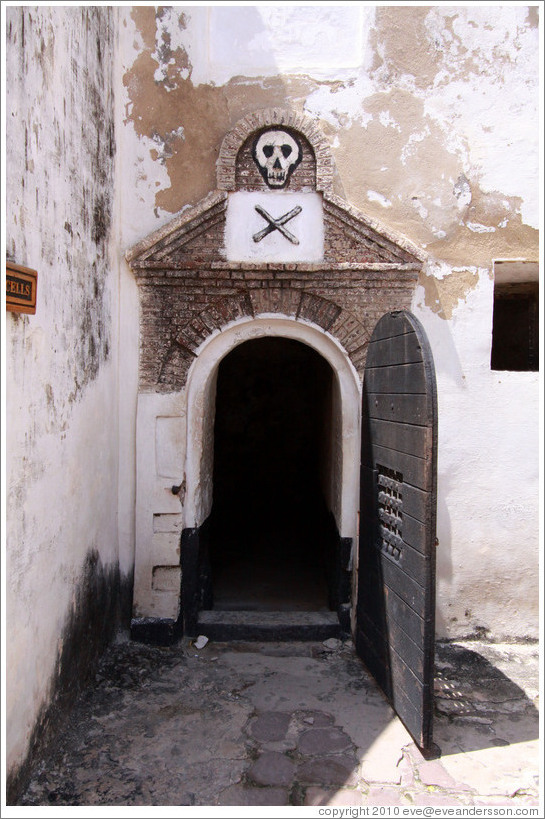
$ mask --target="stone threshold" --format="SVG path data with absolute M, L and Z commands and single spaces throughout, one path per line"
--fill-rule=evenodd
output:
M 343 634 L 337 613 L 329 611 L 246 611 L 221 610 L 201 610 L 198 616 L 197 625 L 198 633 L 217 641 L 239 640 L 272 641 L 321 641 L 332 637 L 340 638 Z

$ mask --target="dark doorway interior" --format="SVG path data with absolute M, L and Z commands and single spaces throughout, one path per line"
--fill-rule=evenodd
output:
M 214 610 L 313 611 L 328 610 L 331 602 L 327 569 L 335 535 L 323 491 L 331 464 L 331 416 L 333 373 L 328 363 L 310 347 L 293 340 L 269 337 L 242 343 L 223 360 L 219 368 L 217 386 L 214 451 L 214 489 L 209 548 Z

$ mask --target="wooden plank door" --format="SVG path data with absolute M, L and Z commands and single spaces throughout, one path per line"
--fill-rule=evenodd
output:
M 362 441 L 356 649 L 391 702 L 395 710 L 421 749 L 430 751 L 432 744 L 435 619 L 436 470 L 437 448 L 437 406 L 435 376 L 431 350 L 422 326 L 410 312 L 400 311 L 387 314 L 378 322 L 369 345 L 364 382 L 362 410 Z

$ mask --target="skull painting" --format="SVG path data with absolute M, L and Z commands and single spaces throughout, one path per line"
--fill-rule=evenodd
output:
M 265 132 L 259 136 L 254 144 L 253 157 L 265 181 L 270 188 L 283 188 L 287 186 L 291 174 L 300 162 L 302 158 L 302 149 L 300 143 L 285 130 L 273 129 Z

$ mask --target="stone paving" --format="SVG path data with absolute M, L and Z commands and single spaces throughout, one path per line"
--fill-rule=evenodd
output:
M 150 647 L 120 638 L 104 656 L 93 686 L 82 696 L 48 754 L 39 764 L 19 805 L 138 806 L 497 806 L 526 807 L 539 805 L 538 690 L 538 646 L 468 642 L 437 645 L 435 740 L 442 752 L 439 757 L 425 760 L 354 652 L 350 641 L 329 640 L 324 643 L 207 643 L 200 651 L 187 639 L 172 648 Z

